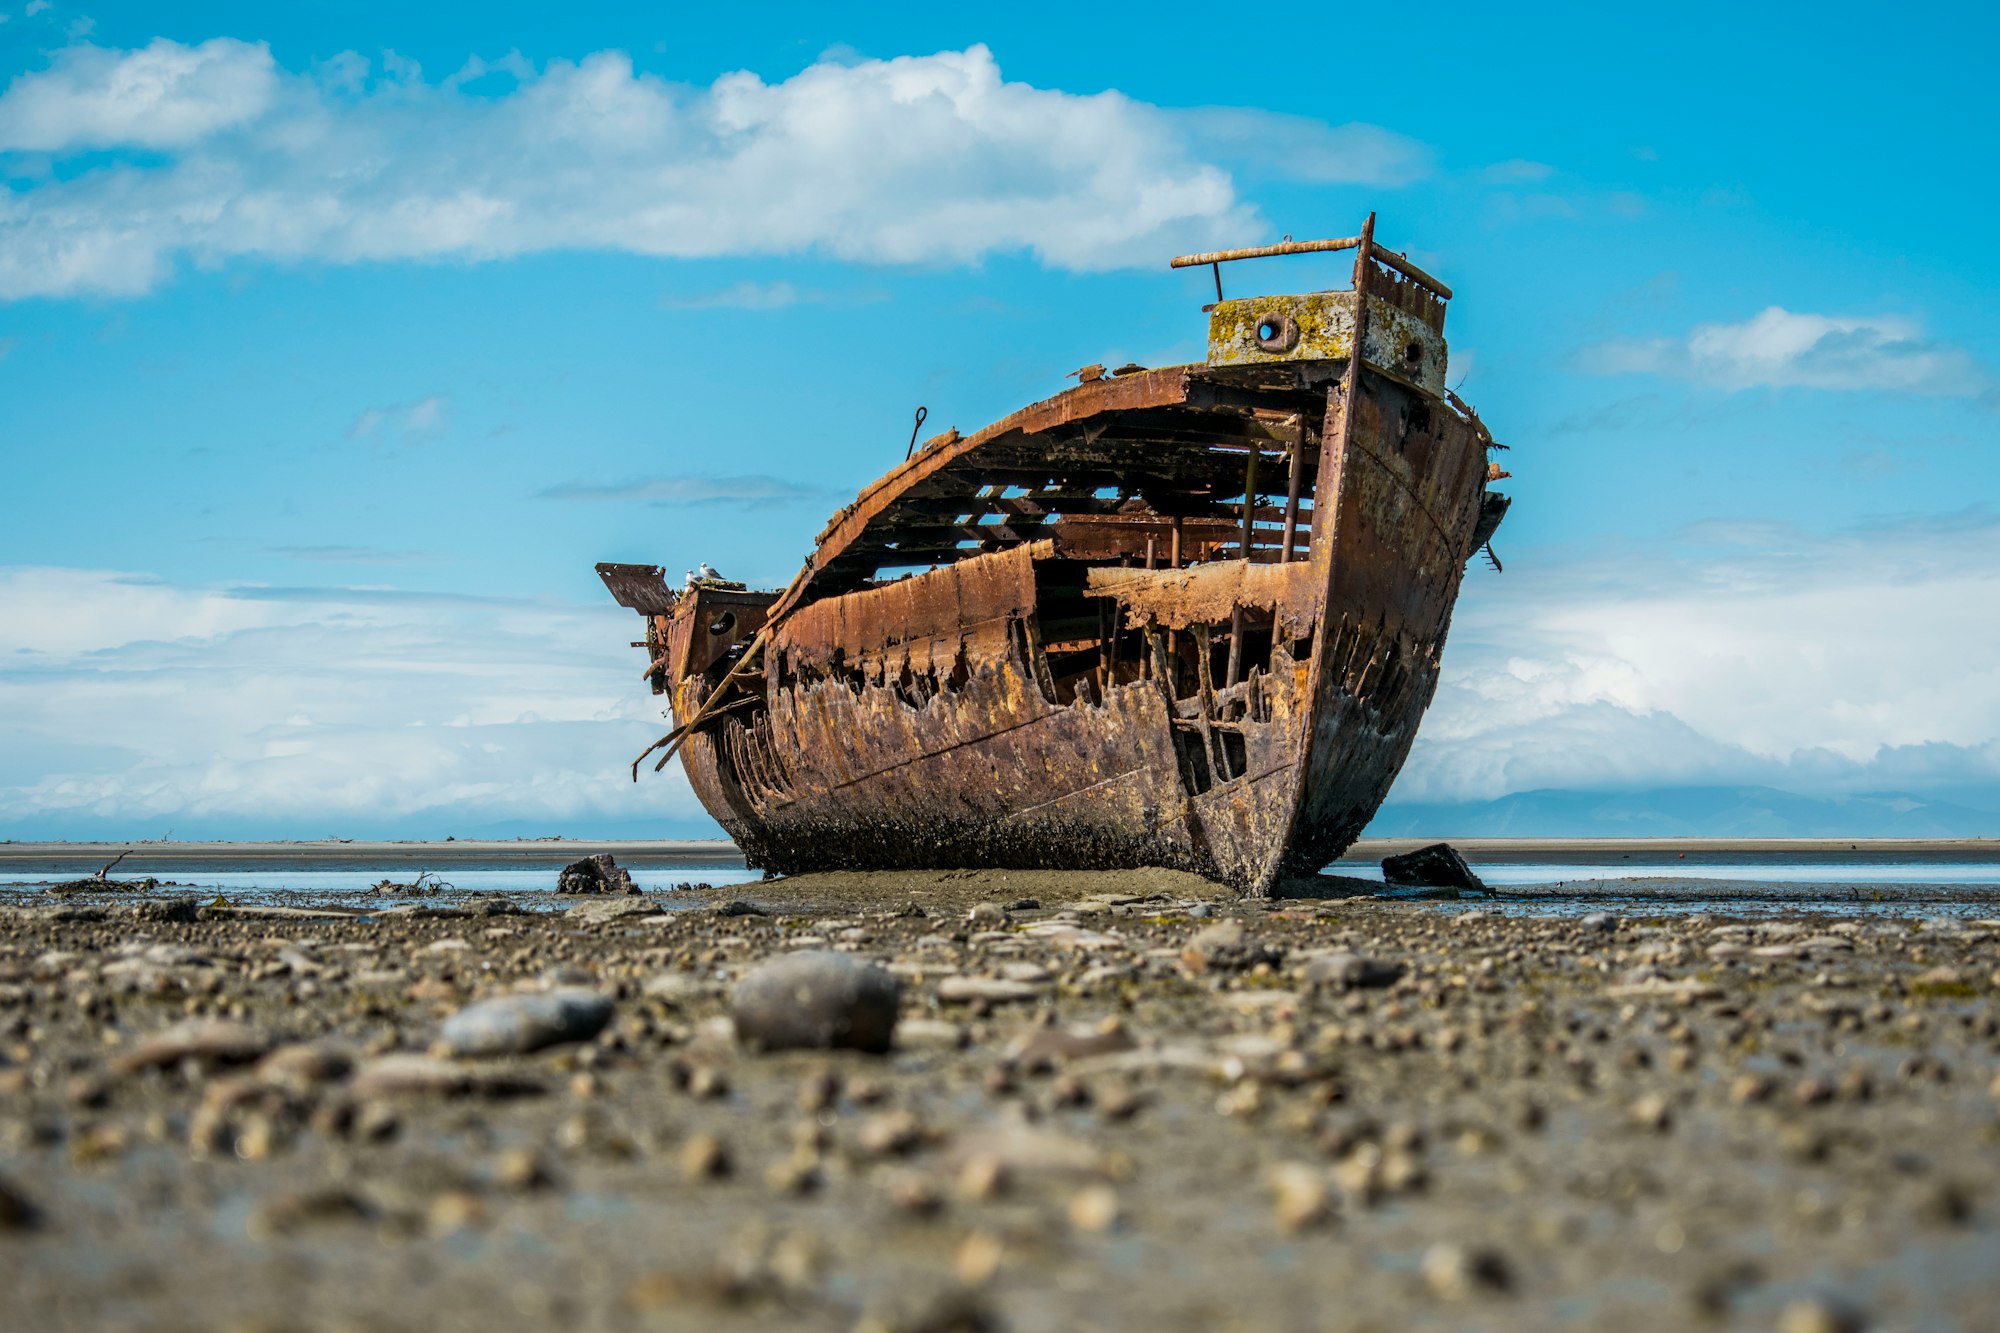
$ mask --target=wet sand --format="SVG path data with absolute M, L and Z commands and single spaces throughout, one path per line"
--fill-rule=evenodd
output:
M 1290 1328 L 1973 1327 L 1989 1317 L 1999 1246 L 2000 908 L 1966 889 L 1952 918 L 1905 910 L 1528 916 L 1429 901 L 1384 902 L 1331 878 L 1292 887 L 1327 894 L 1249 905 L 1192 876 L 1143 872 L 825 875 L 685 894 L 528 903 L 457 896 L 367 913 L 108 896 L 0 907 L 0 1271 L 9 1328 L 877 1328 Z M 902 980 L 901 1021 L 892 1053 L 745 1051 L 728 1019 L 731 987 L 767 960 L 818 948 L 883 963 Z M 478 999 L 565 987 L 611 997 L 610 1023 L 591 1040 L 482 1059 L 426 1058 L 447 1018 Z

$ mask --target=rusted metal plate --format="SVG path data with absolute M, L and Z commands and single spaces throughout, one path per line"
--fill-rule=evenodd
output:
M 675 593 L 666 585 L 663 567 L 653 565 L 598 563 L 595 570 L 618 604 L 633 609 L 643 615 L 671 614 L 675 604 Z
M 1087 589 L 1090 596 L 1115 599 L 1131 628 L 1139 628 L 1150 622 L 1167 629 L 1185 629 L 1196 623 L 1228 625 L 1239 606 L 1271 610 L 1297 634 L 1307 633 L 1316 619 L 1320 579 L 1309 563 L 1257 564 L 1238 559 L 1167 570 L 1100 568 L 1089 570 Z
M 1265 296 L 1218 302 L 1211 309 L 1208 363 L 1212 366 L 1243 366 L 1296 361 L 1339 361 L 1349 357 L 1353 344 L 1357 295 L 1352 291 L 1285 296 Z M 1368 363 L 1442 398 L 1449 355 L 1441 330 L 1394 301 L 1372 296 L 1365 356 Z

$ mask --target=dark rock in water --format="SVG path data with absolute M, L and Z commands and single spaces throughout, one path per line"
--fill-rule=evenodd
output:
M 809 951 L 773 960 L 754 968 L 737 987 L 731 1001 L 738 1040 L 748 1047 L 761 1050 L 848 1048 L 879 1054 L 891 1049 L 901 984 L 886 970 L 831 951 Z
M 512 995 L 479 1002 L 455 1014 L 440 1029 L 440 1040 L 448 1053 L 459 1058 L 529 1053 L 559 1043 L 585 1041 L 597 1035 L 610 1020 L 614 1006 L 612 997 L 593 990 L 567 987 L 550 992 Z
M 598 854 L 579 860 L 565 867 L 559 876 L 556 892 L 563 894 L 585 894 L 606 893 L 629 894 L 638 892 L 628 871 L 617 866 L 612 854 Z
M 1449 843 L 1436 843 L 1405 854 L 1386 858 L 1381 862 L 1386 882 L 1392 885 L 1419 887 L 1437 887 L 1486 892 L 1486 886 L 1472 871 L 1460 854 Z
M 734 900 L 715 908 L 718 915 L 726 917 L 747 916 L 761 916 L 769 914 L 762 908 L 745 900 Z

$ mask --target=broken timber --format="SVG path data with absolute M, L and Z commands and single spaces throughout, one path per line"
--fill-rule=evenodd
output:
M 1087 368 L 1079 385 L 969 436 L 935 436 L 833 518 L 807 563 L 782 593 L 697 581 L 676 595 L 653 565 L 599 565 L 613 596 L 645 617 L 648 678 L 680 724 L 652 748 L 681 755 L 695 792 L 756 866 L 782 871 L 931 866 L 1110 867 L 1149 864 L 1191 869 L 1261 894 L 1282 874 L 1310 873 L 1340 853 L 1370 820 L 1402 764 L 1437 681 L 1439 658 L 1466 562 L 1486 543 L 1507 501 L 1488 492 L 1490 432 L 1446 387 L 1445 287 L 1405 258 L 1374 247 L 1372 215 L 1358 237 L 1183 257 L 1174 266 L 1217 265 L 1241 259 L 1336 249 L 1355 250 L 1353 290 L 1216 301 L 1206 363 L 1150 370 Z

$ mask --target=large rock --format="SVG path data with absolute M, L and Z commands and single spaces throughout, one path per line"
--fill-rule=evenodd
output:
M 610 995 L 579 987 L 565 987 L 550 992 L 509 995 L 476 1003 L 454 1015 L 441 1027 L 440 1040 L 447 1052 L 454 1057 L 479 1057 L 529 1053 L 559 1043 L 585 1041 L 597 1035 L 610 1020 L 615 1003 Z
M 901 984 L 887 970 L 832 951 L 807 951 L 768 961 L 753 969 L 736 988 L 731 1001 L 737 1039 L 747 1047 L 759 1050 L 850 1048 L 877 1054 L 890 1050 L 897 1016 Z
M 590 894 L 605 893 L 630 894 L 638 892 L 628 871 L 616 865 L 614 857 L 609 853 L 590 856 L 566 866 L 559 875 L 556 891 L 562 894 Z
M 1404 854 L 1385 858 L 1381 863 L 1387 884 L 1403 886 L 1448 888 L 1486 892 L 1486 887 L 1451 844 L 1440 842 Z

